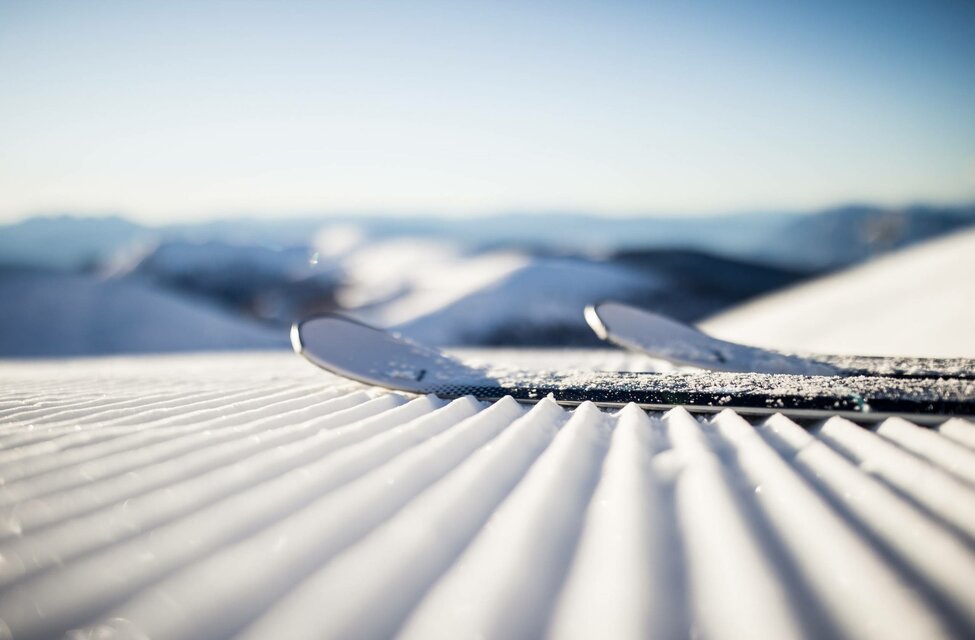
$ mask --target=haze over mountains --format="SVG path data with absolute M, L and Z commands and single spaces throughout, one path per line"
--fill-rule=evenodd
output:
M 286 327 L 296 318 L 315 312 L 339 310 L 437 345 L 583 345 L 595 341 L 580 317 L 584 304 L 611 297 L 653 308 L 682 320 L 697 321 L 746 299 L 975 223 L 975 206 L 896 209 L 854 206 L 807 214 L 754 214 L 699 218 L 608 218 L 578 214 L 512 214 L 473 219 L 336 216 L 282 220 L 238 219 L 191 225 L 144 226 L 119 217 L 83 218 L 68 216 L 34 218 L 0 228 L 0 293 L 6 302 L 0 316 L 0 356 L 59 355 L 209 349 L 286 347 Z
M 277 219 L 231 218 L 202 223 L 145 226 L 119 216 L 81 217 L 68 214 L 36 217 L 0 227 L 0 263 L 47 268 L 79 268 L 101 263 L 132 243 L 162 243 L 170 241 L 214 241 L 242 245 L 308 247 L 320 232 L 334 228 L 351 229 L 372 240 L 406 237 L 444 240 L 473 250 L 497 247 L 519 248 L 539 252 L 603 254 L 630 249 L 677 247 L 792 268 L 821 269 L 833 268 L 965 226 L 975 221 L 975 204 L 951 207 L 917 205 L 899 209 L 854 205 L 807 213 L 751 213 L 704 217 L 663 217 L 617 218 L 567 212 L 503 214 L 473 218 L 326 215 Z

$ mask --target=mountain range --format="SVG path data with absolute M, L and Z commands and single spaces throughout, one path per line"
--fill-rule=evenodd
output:
M 86 218 L 63 216 L 30 219 L 0 228 L 0 292 L 6 303 L 0 318 L 0 356 L 283 347 L 290 322 L 316 312 L 339 311 L 435 345 L 588 345 L 597 343 L 580 315 L 584 305 L 610 297 L 650 308 L 684 321 L 695 322 L 754 297 L 975 223 L 975 206 L 887 208 L 852 206 L 807 214 L 754 214 L 699 218 L 608 218 L 578 214 L 511 214 L 472 219 L 329 216 L 278 220 L 246 219 L 150 227 L 118 217 Z

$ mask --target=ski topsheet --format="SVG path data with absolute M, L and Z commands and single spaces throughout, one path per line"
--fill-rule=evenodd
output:
M 716 412 L 728 407 L 742 413 L 769 414 L 780 412 L 798 416 L 819 417 L 847 415 L 866 420 L 909 414 L 912 420 L 922 422 L 940 421 L 950 416 L 970 416 L 975 414 L 975 381 L 957 377 L 942 378 L 863 376 L 841 377 L 753 373 L 704 372 L 696 373 L 631 373 L 591 371 L 529 371 L 467 363 L 430 348 L 415 344 L 390 333 L 338 316 L 320 316 L 296 324 L 291 332 L 294 349 L 322 368 L 365 383 L 408 392 L 439 395 L 448 398 L 470 395 L 487 401 L 510 395 L 517 400 L 535 402 L 549 395 L 562 404 L 577 404 L 588 401 L 603 406 L 621 406 L 633 402 L 646 409 L 659 410 L 680 406 L 699 412 Z

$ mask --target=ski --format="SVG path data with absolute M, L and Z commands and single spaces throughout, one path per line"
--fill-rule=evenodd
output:
M 941 378 L 975 379 L 975 360 L 960 358 L 946 359 L 899 357 L 844 356 L 813 354 L 792 354 L 735 343 L 715 338 L 693 327 L 655 313 L 617 302 L 605 302 L 585 308 L 585 319 L 600 338 L 623 347 L 678 364 L 718 371 L 825 376 L 857 376 L 930 379 Z
M 975 381 L 958 377 L 933 378 L 868 376 L 832 377 L 789 374 L 708 372 L 692 373 L 628 373 L 585 370 L 561 371 L 530 371 L 465 362 L 430 347 L 422 346 L 396 335 L 341 316 L 325 314 L 294 324 L 291 335 L 294 350 L 324 370 L 368 384 L 395 390 L 454 398 L 470 395 L 482 400 L 495 400 L 507 396 L 523 402 L 535 402 L 550 396 L 561 404 L 576 405 L 587 401 L 603 407 L 619 407 L 632 402 L 648 410 L 666 410 L 680 405 L 692 412 L 713 413 L 729 408 L 744 414 L 767 414 L 782 413 L 796 417 L 820 419 L 840 415 L 863 421 L 882 420 L 892 416 L 906 416 L 918 423 L 936 423 L 953 416 L 975 415 Z

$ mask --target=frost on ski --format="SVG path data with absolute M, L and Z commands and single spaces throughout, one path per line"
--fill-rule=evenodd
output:
M 519 399 L 535 401 L 551 393 L 559 402 L 577 403 L 587 401 L 616 405 L 632 402 L 643 406 L 661 408 L 676 405 L 703 408 L 733 407 L 742 410 L 792 410 L 868 412 L 969 413 L 975 392 L 975 381 L 960 379 L 916 379 L 869 377 L 836 377 L 715 372 L 669 373 L 602 372 L 587 370 L 532 371 L 517 369 L 494 368 L 485 370 L 468 370 L 455 377 L 443 375 L 444 383 L 429 387 L 429 392 L 451 397 L 469 394 L 488 398 L 509 395 Z
M 868 413 L 971 414 L 975 395 L 975 381 L 969 378 L 917 378 L 866 376 L 819 376 L 753 373 L 705 372 L 678 372 L 672 373 L 601 371 L 563 367 L 553 371 L 531 370 L 464 361 L 384 331 L 338 316 L 321 316 L 298 324 L 294 334 L 295 348 L 314 363 L 330 371 L 369 384 L 418 393 L 431 393 L 449 397 L 471 395 L 480 399 L 496 399 L 509 395 L 519 400 L 534 401 L 551 394 L 558 402 L 576 404 L 589 401 L 606 405 L 638 404 L 648 408 L 687 406 L 701 411 L 725 406 L 762 412 L 777 410 Z

